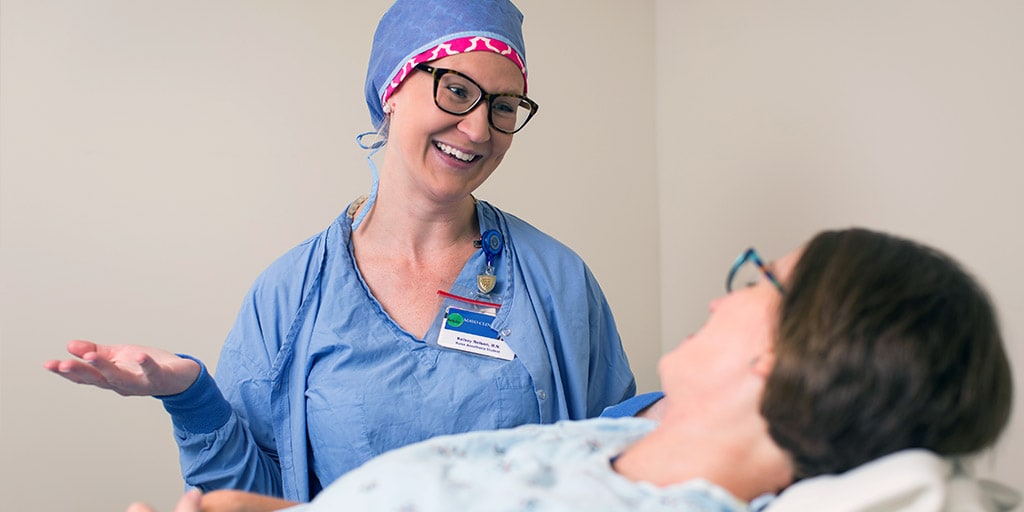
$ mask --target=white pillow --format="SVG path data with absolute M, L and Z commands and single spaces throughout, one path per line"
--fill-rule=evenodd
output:
M 945 459 L 927 450 L 914 449 L 898 452 L 881 458 L 839 475 L 824 475 L 800 481 L 786 489 L 767 506 L 766 512 L 995 512 L 1010 511 L 1020 503 L 1021 494 L 1013 489 L 997 482 L 975 478 L 965 465 L 955 460 Z

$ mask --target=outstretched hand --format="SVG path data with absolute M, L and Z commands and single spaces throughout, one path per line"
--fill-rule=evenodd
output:
M 204 495 L 195 489 L 191 489 L 180 499 L 173 512 L 269 512 L 281 510 L 295 505 L 298 503 L 273 497 L 241 491 L 229 490 L 222 490 L 212 491 Z M 153 508 L 140 502 L 130 504 L 125 512 L 157 512 Z
M 158 395 L 171 395 L 183 392 L 195 381 L 200 372 L 200 365 L 194 361 L 160 349 L 131 345 L 102 345 L 82 340 L 73 340 L 67 344 L 67 351 L 76 358 L 61 360 L 49 360 L 44 363 L 44 368 L 73 382 L 109 389 L 123 396 Z

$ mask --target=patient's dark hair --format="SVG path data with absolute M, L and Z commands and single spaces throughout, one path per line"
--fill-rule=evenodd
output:
M 792 456 L 798 478 L 841 472 L 904 448 L 925 448 L 942 455 L 968 454 L 993 444 L 1007 423 L 1012 401 L 1011 373 L 993 308 L 983 288 L 954 261 L 939 251 L 905 239 L 863 229 L 822 232 L 807 244 L 786 285 L 775 346 L 776 364 L 767 380 L 761 408 L 773 439 Z

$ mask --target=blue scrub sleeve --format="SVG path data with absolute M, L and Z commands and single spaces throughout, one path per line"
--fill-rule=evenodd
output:
M 199 360 L 189 355 L 179 354 L 179 356 L 196 361 L 201 367 L 200 373 L 195 382 L 187 389 L 181 393 L 154 397 L 161 400 L 166 411 L 170 414 L 175 428 L 192 433 L 209 433 L 223 426 L 228 421 L 232 410 L 230 405 L 223 396 L 207 369 L 206 365 Z
M 632 417 L 637 415 L 641 411 L 659 400 L 664 396 L 664 392 L 656 391 L 637 395 L 618 404 L 605 408 L 600 417 L 613 418 Z

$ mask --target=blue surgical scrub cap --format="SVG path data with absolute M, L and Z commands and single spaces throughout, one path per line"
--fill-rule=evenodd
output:
M 508 0 L 396 0 L 381 18 L 374 35 L 365 85 L 365 96 L 374 128 L 379 130 L 385 117 L 381 99 L 390 84 L 410 59 L 445 42 L 465 37 L 482 36 L 496 39 L 512 47 L 522 61 L 525 80 L 525 47 L 522 34 L 523 14 Z

